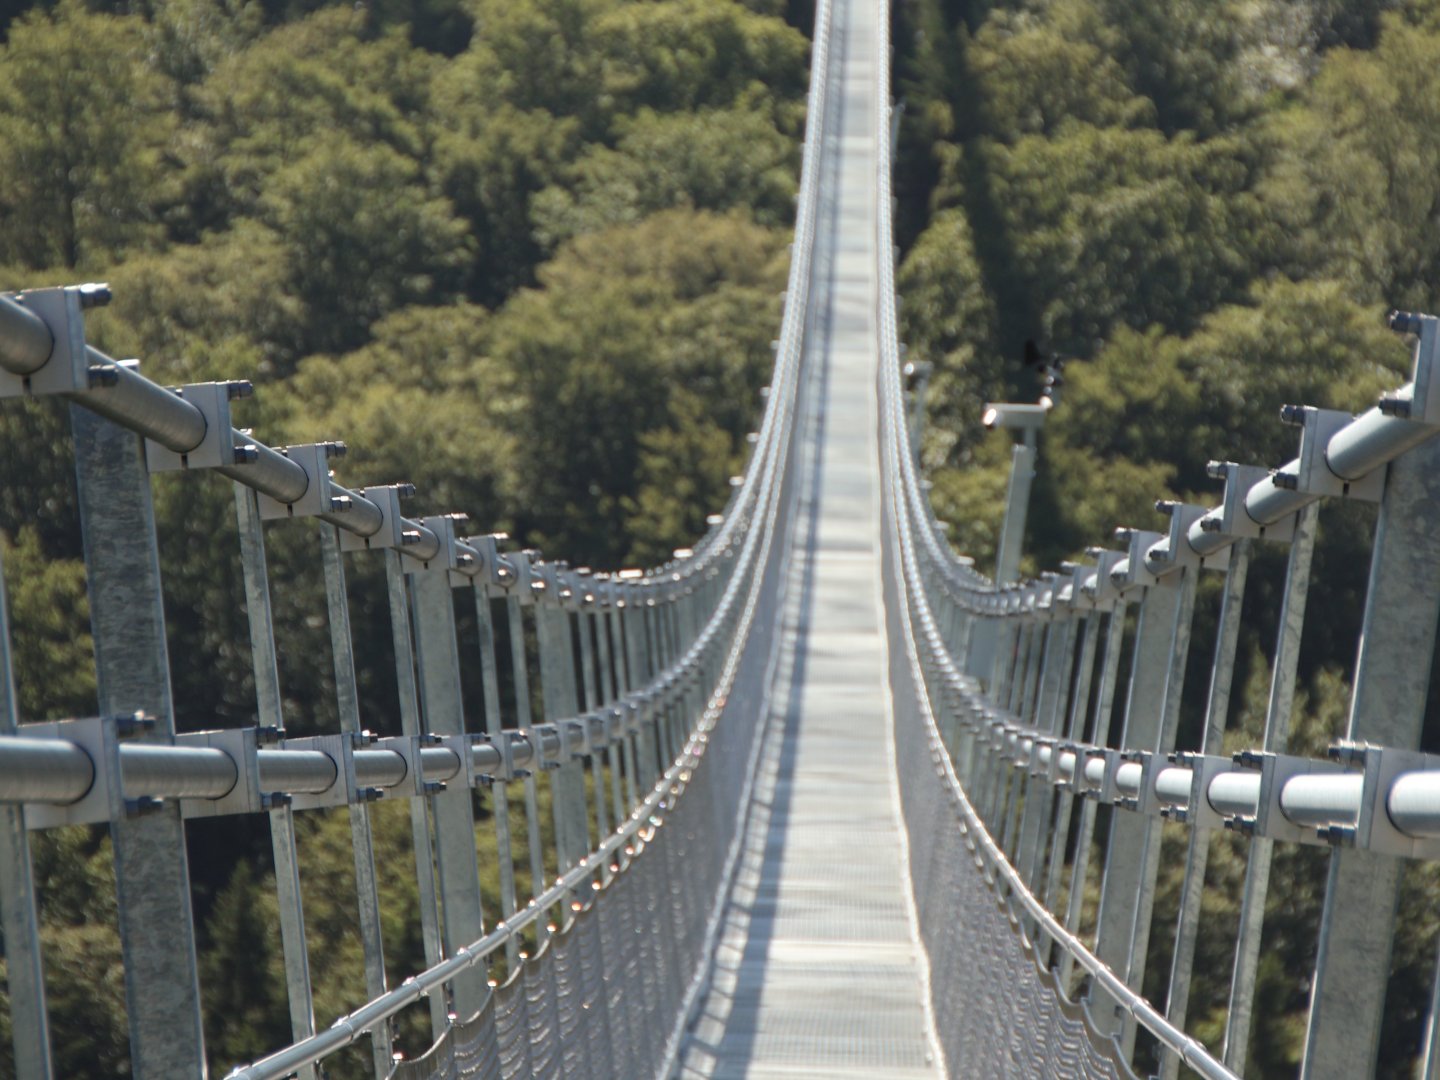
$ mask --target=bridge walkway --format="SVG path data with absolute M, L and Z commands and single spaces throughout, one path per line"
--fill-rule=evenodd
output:
M 686 1046 L 680 1075 L 687 1078 L 917 1078 L 939 1076 L 922 949 L 916 936 L 892 748 L 880 588 L 880 486 L 876 389 L 875 115 L 874 20 L 879 17 L 873 0 L 847 0 L 834 8 L 841 54 L 831 58 L 840 96 L 830 117 L 813 297 L 818 315 L 811 339 L 812 403 L 805 442 L 806 476 L 770 722 L 735 886 L 728 903 L 710 991 Z

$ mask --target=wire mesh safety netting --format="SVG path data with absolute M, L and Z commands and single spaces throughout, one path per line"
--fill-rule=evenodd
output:
M 392 1080 L 497 1080 L 501 1078 L 635 1078 L 653 1075 L 672 1035 L 689 986 L 701 964 L 709 919 L 723 881 L 735 813 L 734 794 L 743 782 L 744 755 L 715 754 L 712 747 L 695 770 L 669 814 L 636 845 L 629 866 L 586 899 L 565 931 L 556 931 L 491 998 L 477 1018 L 457 1023 L 424 1057 L 397 1065 Z
M 932 1005 L 950 1076 L 995 1078 L 1057 1076 L 1102 1080 L 1132 1080 L 1135 1074 L 1116 1057 L 1114 1040 L 1093 1034 L 1080 1006 L 1067 1001 L 1048 970 L 1042 969 L 1027 935 L 1002 898 L 970 831 L 980 826 L 967 815 L 961 791 L 942 763 L 945 752 L 935 729 L 913 657 L 903 645 L 904 595 L 887 573 L 897 769 L 906 780 L 901 786 L 902 811 L 909 838 L 911 872 L 920 933 L 930 960 Z
M 784 468 L 772 493 L 757 581 L 753 582 L 733 678 L 722 696 L 715 723 L 689 745 L 692 765 L 672 777 L 670 791 L 629 847 L 625 865 L 609 880 L 574 898 L 570 925 L 550 935 L 472 1020 L 457 1022 L 423 1057 L 396 1065 L 391 1080 L 494 1080 L 498 1078 L 633 1080 L 662 1074 L 678 1045 L 692 995 L 705 964 L 737 848 L 735 843 L 768 704 L 770 673 L 791 530 L 793 469 Z
M 911 868 L 920 932 L 930 958 L 932 995 L 937 1030 L 952 1076 L 997 1078 L 1051 1076 L 1128 1080 L 1135 1075 L 1109 1051 L 1114 1042 L 1093 1036 L 1080 1007 L 1066 1000 L 1051 977 L 1038 964 L 1030 942 L 999 896 L 967 835 L 963 810 L 952 780 L 939 766 L 937 755 L 943 752 L 915 695 L 916 681 L 904 673 L 895 673 L 897 766 L 909 781 L 901 786 L 903 812 L 910 839 Z M 896 648 L 892 669 L 908 667 L 901 649 Z

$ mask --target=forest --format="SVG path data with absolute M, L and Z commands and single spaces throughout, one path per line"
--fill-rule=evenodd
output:
M 909 0 L 896 6 L 897 98 L 903 104 L 897 180 L 902 334 L 911 358 L 934 364 L 924 458 L 935 502 L 956 547 L 992 568 L 1013 440 L 980 426 L 983 401 L 1036 401 L 1040 380 L 1022 361 L 1027 340 L 1068 359 L 1058 403 L 1043 429 L 1026 548 L 1032 574 L 1109 541 L 1116 526 L 1160 528 L 1155 499 L 1214 504 L 1219 492 L 1205 465 L 1215 459 L 1277 466 L 1293 457 L 1298 436 L 1277 417 L 1286 402 L 1361 412 L 1408 377 L 1409 349 L 1384 323 L 1389 308 L 1434 312 L 1440 299 L 1440 4 L 1425 0 Z M 1344 732 L 1375 515 L 1372 507 L 1330 501 L 1322 511 L 1289 752 L 1316 755 Z M 1292 1077 L 1299 1065 L 1327 859 L 1319 849 L 1278 846 L 1266 919 L 1248 1077 Z M 1408 864 L 1381 1044 L 1380 1076 L 1409 1076 L 1418 1053 L 1435 965 L 1440 877 L 1432 865 Z M 1244 844 L 1228 834 L 1214 838 L 1189 1015 L 1192 1032 L 1219 1047 L 1246 859 Z M 1226 746 L 1256 746 L 1263 728 L 1285 553 L 1272 545 L 1252 569 Z M 1144 992 L 1163 1003 L 1184 859 L 1185 829 L 1169 825 Z M 1199 610 L 1178 746 L 1198 746 L 1219 582 L 1204 583 Z M 1424 747 L 1440 746 L 1432 693 Z

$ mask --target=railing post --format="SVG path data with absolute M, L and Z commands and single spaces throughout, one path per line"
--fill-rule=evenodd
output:
M 252 489 L 236 484 L 234 490 L 242 558 L 242 565 L 259 723 L 284 733 L 284 725 L 262 523 L 256 494 Z M 292 1036 L 298 1042 L 316 1032 L 293 811 L 287 803 L 269 810 L 277 898 Z M 299 1071 L 303 1080 L 313 1079 L 316 1070 L 309 1066 Z
M 397 549 L 384 550 L 388 602 L 395 659 L 402 732 L 406 737 L 417 737 L 425 732 L 421 722 L 408 588 L 403 558 Z M 433 797 L 415 796 L 410 799 L 411 836 L 417 877 L 422 936 L 427 968 L 435 966 L 442 958 L 442 949 L 430 822 Z M 428 1000 L 433 1038 L 438 1040 L 448 1028 L 448 1007 L 441 994 L 432 994 Z
M 636 688 L 637 669 L 632 659 L 631 640 L 634 624 L 630 613 L 633 605 L 633 598 L 627 585 L 617 583 L 609 618 L 614 650 L 613 658 L 616 681 L 617 695 L 622 696 L 632 693 Z M 636 751 L 637 735 L 627 733 L 623 739 L 623 761 L 625 774 L 627 805 L 631 811 L 638 804 L 641 793 Z
M 1070 666 L 1073 660 L 1073 622 L 1069 613 L 1054 611 L 1058 600 L 1053 600 L 1049 636 L 1034 724 L 1036 729 L 1052 736 L 1057 733 L 1064 697 L 1069 692 Z M 1022 825 L 1018 867 L 1028 887 L 1034 890 L 1046 849 L 1047 831 L 1051 823 L 1053 789 L 1047 779 L 1026 774 L 1025 819 Z
M 44 979 L 42 944 L 40 937 L 33 869 L 23 804 L 0 804 L 0 929 L 3 935 L 16 1080 L 51 1080 L 53 1070 Z M 17 734 L 17 708 L 7 596 L 3 576 L 0 571 L 0 737 Z
M 1082 737 L 1093 677 L 1101 614 L 1092 610 L 1085 615 L 1074 691 L 1069 710 L 1066 737 L 1070 742 L 1079 741 Z M 1073 810 L 1074 797 L 1072 788 L 1061 788 L 1057 795 L 1056 820 L 1043 898 L 1047 908 L 1052 905 L 1057 895 L 1066 852 L 1066 847 Z M 1076 762 L 1077 771 L 1082 763 Z
M 574 681 L 574 658 L 568 615 L 559 596 L 560 582 L 554 567 L 546 566 L 546 587 L 535 606 L 543 705 L 547 723 L 556 724 L 562 740 L 566 737 L 558 722 L 574 716 L 577 711 Z M 562 748 L 560 766 L 550 771 L 552 804 L 559 872 L 563 874 L 578 863 L 588 850 L 588 828 L 581 763 Z M 563 925 L 568 925 L 572 915 L 567 906 L 562 915 Z
M 1263 740 L 1264 752 L 1284 752 L 1287 746 L 1294 698 L 1297 667 L 1310 581 L 1312 560 L 1317 527 L 1318 505 L 1312 504 L 1296 513 L 1281 610 Z M 1257 970 L 1273 845 L 1269 837 L 1253 836 L 1250 841 L 1237 936 L 1222 1056 L 1227 1067 L 1243 1073 L 1248 1053 L 1255 978 Z
M 1128 976 L 1137 917 L 1145 906 L 1142 895 L 1150 836 L 1160 830 L 1159 820 L 1117 811 L 1111 813 L 1109 840 L 1102 880 L 1095 951 L 1100 960 L 1121 976 Z M 1166 678 L 1172 649 L 1171 634 L 1180 605 L 1180 591 L 1173 582 L 1164 581 L 1146 587 L 1141 601 L 1132 656 L 1132 670 L 1120 743 L 1123 748 L 1154 747 L 1161 739 Z M 1134 1030 L 1117 1019 L 1113 1031 Z M 1108 1018 L 1097 1015 L 1096 1022 L 1104 1024 Z
M 74 404 L 70 409 L 97 675 L 99 712 L 111 716 L 143 712 L 155 719 L 154 739 L 168 745 L 175 734 L 162 594 L 151 490 L 139 436 Z M 184 827 L 178 802 L 170 801 L 142 816 L 117 815 L 110 823 L 115 869 L 133 1073 L 148 1080 L 189 1080 L 205 1072 L 206 1062 Z
M 1201 754 L 1216 755 L 1222 751 L 1224 730 L 1228 714 L 1244 596 L 1253 542 L 1242 537 L 1233 544 L 1222 597 L 1207 704 L 1206 723 L 1202 739 Z M 1198 936 L 1200 910 L 1211 836 L 1208 831 L 1192 826 L 1188 840 L 1187 856 L 1166 1005 L 1166 1017 L 1173 1025 L 1183 1030 L 1186 1023 L 1195 949 Z M 1176 1080 L 1180 1061 L 1177 1054 L 1166 1052 L 1162 1062 L 1162 1080 Z
M 504 728 L 499 696 L 498 672 L 490 578 L 493 569 L 488 566 L 473 579 L 472 590 L 476 608 L 485 726 L 486 733 L 498 747 L 508 738 Z M 517 910 L 514 862 L 506 776 L 495 777 L 490 789 L 495 822 L 502 920 L 508 920 Z M 513 973 L 518 962 L 518 940 L 512 936 L 506 943 L 507 973 Z M 489 538 L 486 555 L 495 558 L 495 538 Z
M 616 683 L 610 638 L 610 614 L 613 609 L 615 593 L 613 583 L 608 580 L 603 583 L 599 595 L 599 601 L 592 617 L 600 679 L 599 688 L 601 705 L 610 705 L 616 700 Z M 608 764 L 613 813 L 617 827 L 627 818 L 627 812 L 621 785 L 621 772 L 620 747 L 624 737 L 616 733 L 603 750 Z
M 412 586 L 421 704 L 428 732 L 441 735 L 465 735 L 466 729 L 460 683 L 454 600 L 444 547 L 454 523 L 448 518 L 430 517 L 424 523 L 442 537 L 442 550 L 429 565 L 412 561 L 408 569 Z M 483 937 L 472 793 L 462 775 L 458 782 L 433 797 L 443 938 L 447 956 Z M 458 975 L 453 984 L 454 1012 L 463 1021 L 480 1012 L 489 994 L 485 969 L 473 966 Z
M 362 731 L 356 677 L 356 670 L 343 556 L 337 527 L 322 522 L 319 526 L 340 731 L 353 737 Z M 362 944 L 368 997 L 373 1000 L 387 991 L 378 885 L 369 807 L 363 803 L 350 803 L 348 807 Z M 393 1066 L 390 1024 L 384 1021 L 371 1033 L 372 1055 L 377 1080 L 383 1080 Z
M 1346 738 L 1402 749 L 1418 748 L 1425 713 L 1440 607 L 1440 591 L 1432 586 L 1440 577 L 1440 441 L 1431 440 L 1391 462 L 1377 522 L 1368 590 Z M 1337 847 L 1331 858 L 1301 1074 L 1303 1080 L 1370 1076 L 1375 1066 L 1394 932 L 1402 862 L 1393 856 Z
M 505 599 L 516 710 L 516 728 L 539 753 L 538 742 L 533 729 L 533 717 L 522 603 L 533 604 L 533 593 L 528 554 L 517 553 L 510 556 L 517 568 L 517 584 L 507 590 Z M 540 766 L 537 757 L 523 777 L 523 792 L 532 900 L 541 895 L 546 887 L 543 851 L 538 803 L 537 776 Z M 545 925 L 542 919 L 537 935 L 544 936 Z

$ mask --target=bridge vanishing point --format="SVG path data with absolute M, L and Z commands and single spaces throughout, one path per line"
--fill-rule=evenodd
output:
M 915 464 L 920 389 L 897 339 L 891 216 L 888 4 L 881 0 L 820 0 L 789 289 L 763 421 L 730 503 L 694 548 L 643 574 L 596 575 L 462 531 L 457 515 L 405 518 L 403 485 L 344 489 L 329 474 L 327 443 L 274 450 L 231 427 L 227 383 L 164 389 L 84 344 L 88 286 L 0 296 L 0 396 L 59 394 L 70 400 L 99 689 L 97 718 L 17 724 L 7 619 L 0 632 L 0 898 L 15 1058 L 21 1080 L 55 1075 L 39 926 L 28 833 L 67 824 L 107 824 L 112 844 L 134 1075 L 192 1079 L 207 1072 L 184 829 L 190 817 L 263 813 L 270 824 L 292 1043 L 228 1073 L 231 1080 L 322 1076 L 350 1046 L 376 1077 L 821 1078 L 1239 1076 L 1268 1025 L 1254 998 L 1274 843 L 1318 845 L 1329 860 L 1324 909 L 1311 987 L 1302 1077 L 1356 1079 L 1376 1072 L 1403 860 L 1440 857 L 1440 762 L 1418 751 L 1440 606 L 1440 321 L 1399 314 L 1394 328 L 1415 338 L 1413 381 L 1363 416 L 1294 408 L 1301 451 L 1279 470 L 1227 463 L 1212 469 L 1225 488 L 1218 507 L 1165 504 L 1165 531 L 1122 530 L 1122 547 L 1026 583 L 1013 580 L 1034 440 L 1018 444 L 1000 573 L 988 580 L 946 544 Z M 259 712 L 255 728 L 175 733 L 150 475 L 214 470 L 233 481 Z M 1325 496 L 1380 504 L 1347 738 L 1321 760 L 1286 753 L 1318 506 Z M 285 733 L 262 523 L 298 518 L 317 522 L 342 730 L 300 739 Z M 343 806 L 350 822 L 367 1005 L 316 1025 L 295 816 Z M 1230 757 L 1221 752 L 1251 551 L 1285 544 L 1289 559 L 1263 747 Z M 370 812 L 377 799 L 408 803 L 426 968 L 395 986 L 387 980 Z M 362 730 L 345 567 L 348 559 L 383 559 L 400 696 L 396 736 Z M 1196 945 L 1203 932 L 1236 938 L 1223 1042 L 1210 1048 L 1185 1032 Z M 1201 912 L 1210 837 L 1222 827 L 1247 839 L 1247 870 L 1238 926 Z M 1175 746 L 1188 662 L 1211 655 L 1201 745 Z M 1173 920 L 1155 912 L 1165 822 L 1186 846 L 1185 885 Z M 476 829 L 496 830 L 502 910 L 482 912 Z M 394 1052 L 395 1021 L 410 1009 L 427 1016 L 434 1046 L 413 1061 Z M 1193 634 L 1198 577 L 1224 578 L 1213 638 Z M 1440 983 L 1429 1002 L 1420 1074 L 1440 1077 Z M 456 638 L 456 592 L 475 601 L 479 654 Z M 1157 943 L 1171 970 L 1163 1000 L 1141 996 Z M 1037 407 L 995 407 L 992 420 L 1025 428 Z M 479 668 L 482 701 L 462 699 L 460 667 Z M 523 807 L 524 837 L 512 834 L 510 801 Z M 530 895 L 517 888 L 516 859 L 530 870 Z

